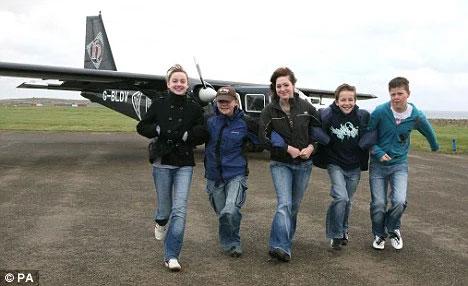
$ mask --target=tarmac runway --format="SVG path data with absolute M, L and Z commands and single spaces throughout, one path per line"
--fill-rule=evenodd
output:
M 146 151 L 148 140 L 135 133 L 100 133 L 22 132 L 0 131 L 0 270 L 39 270 L 40 285 L 468 285 L 468 156 L 412 152 L 409 160 L 410 170 L 408 206 L 402 221 L 403 250 L 395 251 L 388 242 L 384 251 L 373 250 L 369 208 L 370 196 L 367 171 L 363 173 L 354 201 L 350 222 L 350 243 L 343 251 L 333 251 L 325 237 L 325 215 L 331 199 L 329 195 L 329 179 L 325 170 L 314 168 L 309 185 L 301 206 L 291 263 L 280 263 L 269 260 L 267 253 L 270 225 L 277 204 L 269 170 L 268 152 L 250 154 L 247 201 L 244 208 L 241 233 L 244 255 L 239 258 L 231 258 L 223 252 L 218 242 L 217 219 L 209 204 L 205 190 L 202 147 L 196 149 L 196 163 L 191 190 L 184 243 L 180 261 L 183 268 L 180 273 L 170 273 L 163 265 L 163 243 L 153 238 L 153 220 L 156 198 Z

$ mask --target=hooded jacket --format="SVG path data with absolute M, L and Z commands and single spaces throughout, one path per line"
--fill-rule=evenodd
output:
M 322 123 L 322 127 L 311 130 L 312 136 L 322 143 L 317 153 L 313 155 L 314 165 L 325 169 L 330 163 L 338 165 L 344 169 L 353 169 L 359 167 L 363 171 L 368 170 L 369 154 L 369 148 L 377 142 L 377 131 L 367 132 L 367 126 L 370 115 L 366 110 L 359 109 L 356 104 L 354 108 L 349 114 L 344 114 L 334 102 L 329 107 L 319 110 Z
M 410 145 L 410 134 L 412 130 L 416 129 L 425 137 L 429 144 L 432 151 L 438 151 L 439 145 L 435 133 L 431 125 L 422 111 L 418 110 L 412 103 L 407 103 L 413 105 L 413 110 L 410 116 L 397 125 L 391 109 L 391 101 L 378 106 L 371 114 L 368 127 L 370 131 L 374 130 L 378 130 L 378 140 L 376 145 L 372 146 L 370 150 L 373 162 L 379 162 L 380 158 L 387 153 L 392 159 L 382 164 L 391 165 L 406 161 Z

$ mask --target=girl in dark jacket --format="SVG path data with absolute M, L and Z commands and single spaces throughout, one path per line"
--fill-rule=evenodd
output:
M 314 107 L 294 93 L 296 79 L 293 72 L 287 67 L 277 68 L 271 77 L 270 90 L 272 94 L 272 102 L 263 109 L 260 120 L 259 140 L 270 152 L 270 169 L 277 196 L 277 206 L 271 229 L 269 256 L 284 262 L 289 262 L 291 256 L 292 242 L 296 227 L 297 216 L 301 200 L 307 187 L 312 168 L 311 155 L 315 149 L 313 140 L 309 135 L 309 129 L 315 126 L 320 126 L 319 115 Z M 273 144 L 275 140 L 274 135 L 282 137 L 283 144 L 279 145 Z
M 168 70 L 167 79 L 168 95 L 154 100 L 147 113 L 137 126 L 138 133 L 149 138 L 157 138 L 154 149 L 156 154 L 153 164 L 153 176 L 156 189 L 158 204 L 155 216 L 155 237 L 159 240 L 164 239 L 165 266 L 174 271 L 179 271 L 181 267 L 178 261 L 183 242 L 188 200 L 194 163 L 193 147 L 203 143 L 203 138 L 198 135 L 203 133 L 203 114 L 200 106 L 188 98 L 186 94 L 189 87 L 188 75 L 180 65 L 175 65 Z

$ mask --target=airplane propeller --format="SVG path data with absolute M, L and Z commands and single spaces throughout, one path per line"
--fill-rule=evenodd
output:
M 197 71 L 204 89 L 206 89 L 207 88 L 206 83 L 203 79 L 201 69 L 197 61 L 196 60 L 195 56 L 194 59 L 193 57 L 196 67 Z
M 194 56 L 194 60 L 196 67 L 202 86 L 198 91 L 198 95 L 200 100 L 206 103 L 210 102 L 215 98 L 216 94 L 216 92 L 212 86 L 208 86 L 208 85 L 204 80 L 202 76 L 201 69 Z

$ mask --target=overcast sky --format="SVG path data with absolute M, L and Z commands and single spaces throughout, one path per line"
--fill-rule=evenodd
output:
M 338 85 L 345 82 L 356 86 L 359 92 L 376 94 L 379 99 L 357 102 L 362 107 L 371 109 L 389 99 L 387 88 L 388 81 L 398 75 L 409 78 L 411 93 L 410 101 L 423 110 L 450 110 L 467 111 L 468 102 L 468 0 L 423 1 L 396 0 L 390 1 L 284 1 L 269 0 L 203 1 L 180 0 L 168 1 L 110 1 L 88 0 L 74 1 L 52 0 L 0 0 L 0 61 L 72 67 L 83 67 L 86 15 L 96 15 L 101 11 L 117 67 L 119 71 L 162 75 L 174 63 L 181 63 L 193 78 L 197 76 L 193 60 L 194 55 L 200 64 L 205 78 L 260 83 L 268 83 L 270 75 L 278 66 L 289 66 L 298 78 L 297 87 L 303 87 L 334 90 Z M 63 91 L 34 91 L 14 88 L 26 80 L 0 77 L 0 98 L 41 97 L 80 98 L 78 93 Z

